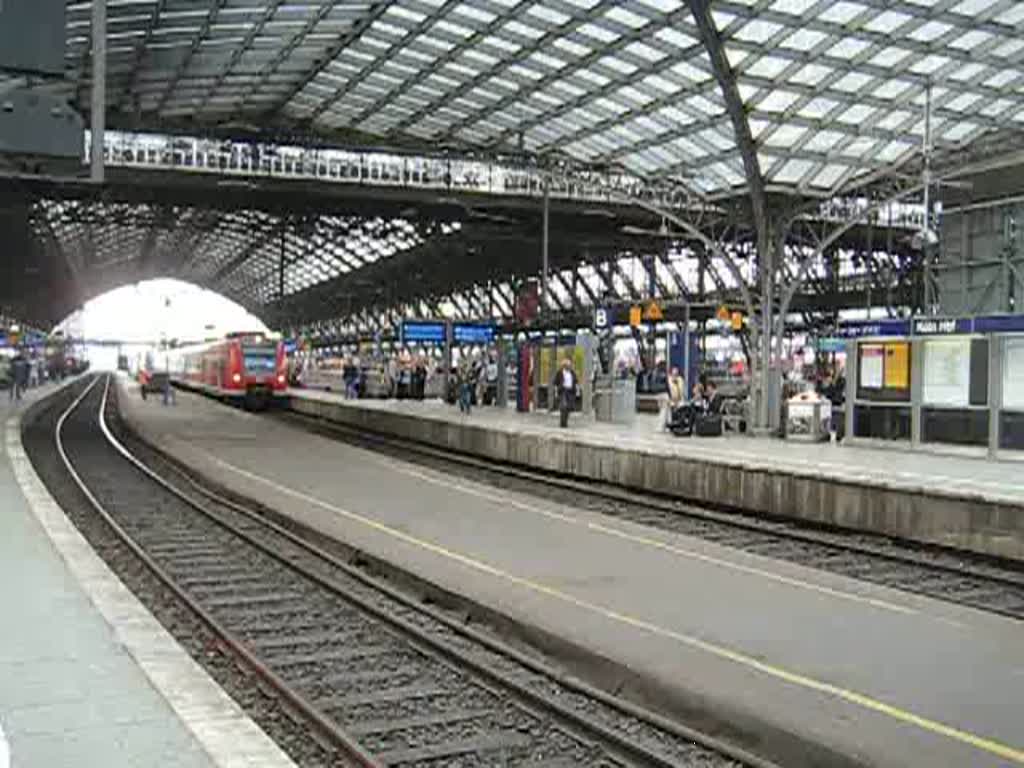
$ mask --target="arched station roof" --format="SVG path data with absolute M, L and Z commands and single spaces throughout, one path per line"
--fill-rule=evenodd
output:
M 616 164 L 642 176 L 679 176 L 709 195 L 747 186 L 743 154 L 751 152 L 768 188 L 835 193 L 855 176 L 905 160 L 919 150 L 924 132 L 925 94 L 932 87 L 934 135 L 937 143 L 966 143 L 988 131 L 1024 127 L 1024 6 L 1015 0 L 505 0 L 406 0 L 298 2 L 244 0 L 109 0 L 108 92 L 112 122 L 161 130 L 180 125 L 262 131 L 268 126 L 366 142 L 558 153 L 587 163 Z M 91 2 L 68 4 L 67 64 L 81 108 L 88 107 Z
M 329 0 L 310 3 L 257 0 L 108 0 L 107 126 L 121 132 L 223 141 L 224 169 L 242 146 L 362 149 L 410 157 L 468 157 L 626 179 L 633 188 L 683 189 L 685 200 L 708 206 L 691 218 L 723 237 L 753 240 L 749 203 L 830 206 L 880 185 L 879 198 L 921 176 L 927 100 L 935 154 L 948 168 L 1024 148 L 1024 6 L 1017 0 Z M 298 313 L 308 319 L 349 305 L 352 293 L 441 288 L 459 280 L 488 281 L 538 269 L 539 195 L 496 203 L 488 189 L 468 203 L 449 189 L 396 189 L 383 196 L 351 194 L 342 204 L 331 194 L 253 172 L 245 182 L 198 180 L 198 174 L 146 176 L 135 158 L 127 168 L 113 162 L 104 193 L 60 185 L 27 193 L 21 232 L 55 276 L 46 284 L 53 303 L 66 305 L 130 279 L 169 273 L 221 291 L 255 311 L 272 303 L 297 307 L 307 293 L 320 309 Z M 659 217 L 642 207 L 627 211 L 583 199 L 567 202 L 552 226 L 553 258 L 567 263 L 665 248 Z M 89 115 L 91 2 L 67 4 L 66 79 L 46 86 Z M 31 286 L 40 268 L 12 265 L 8 286 Z

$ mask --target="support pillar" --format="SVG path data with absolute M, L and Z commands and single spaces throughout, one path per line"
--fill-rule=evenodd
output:
M 280 241 L 280 246 L 278 270 L 278 297 L 283 302 L 285 290 L 285 276 L 286 254 L 286 225 L 282 219 Z
M 683 352 L 683 358 L 684 370 L 683 375 L 685 390 L 683 398 L 689 400 L 696 382 L 691 380 L 691 365 L 690 354 L 691 356 L 690 323 L 691 307 L 689 302 L 687 302 L 684 309 L 683 338 L 684 351 Z
M 759 237 L 759 253 L 761 276 L 760 360 L 759 364 L 760 394 L 757 423 L 761 430 L 770 430 L 775 420 L 771 394 L 773 389 L 770 384 L 771 372 L 773 332 L 773 319 L 774 257 L 771 236 Z M 777 403 L 774 412 L 778 412 Z
M 849 339 L 846 343 L 846 362 L 845 425 L 845 436 L 852 438 L 856 436 L 855 413 L 856 405 L 857 383 L 859 379 L 859 362 L 857 354 L 857 342 Z
M 496 344 L 497 350 L 498 379 L 497 383 L 496 404 L 499 408 L 504 409 L 508 407 L 508 362 L 509 342 L 504 339 L 498 339 Z
M 1002 367 L 1004 338 L 991 334 L 988 338 L 988 407 L 989 411 L 988 430 L 988 456 L 992 459 L 998 458 L 1001 437 L 1000 432 L 1000 415 L 1003 399 L 1003 386 Z
M 443 363 L 443 390 L 446 396 L 449 389 L 453 357 L 452 353 L 453 343 L 453 325 L 451 320 L 445 320 L 445 333 L 442 357 Z
M 545 313 L 548 300 L 549 258 L 550 203 L 549 183 L 545 180 L 544 185 L 543 208 L 542 245 L 542 270 L 541 291 L 540 312 Z
M 91 104 L 91 162 L 90 177 L 93 182 L 103 183 L 105 177 L 104 158 L 106 93 L 106 45 L 107 39 L 106 0 L 92 0 L 92 81 Z
M 919 338 L 911 340 L 911 448 L 919 448 L 922 438 L 922 413 L 923 391 L 923 366 L 924 340 Z

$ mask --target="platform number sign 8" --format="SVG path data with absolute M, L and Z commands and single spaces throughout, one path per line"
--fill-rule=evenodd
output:
M 608 311 L 604 308 L 598 308 L 595 310 L 594 321 L 594 325 L 596 329 L 605 329 L 608 325 Z

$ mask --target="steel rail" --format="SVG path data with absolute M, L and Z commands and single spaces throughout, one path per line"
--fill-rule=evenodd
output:
M 532 671 L 574 691 L 677 737 L 691 742 L 751 768 L 778 768 L 777 764 L 734 745 L 628 702 L 557 670 L 479 631 L 465 625 L 360 570 L 319 546 L 257 512 L 208 488 L 180 468 L 175 460 L 132 433 L 134 437 L 165 461 L 197 492 L 211 501 L 233 510 L 356 580 L 407 608 L 427 616 L 451 631 L 511 659 Z M 112 433 L 104 417 L 107 392 L 100 413 L 100 427 L 112 447 L 147 476 L 197 511 L 275 560 L 339 595 L 345 600 L 472 672 L 510 690 L 533 706 L 552 713 L 555 717 L 604 741 L 633 760 L 666 768 L 676 768 L 674 762 L 585 717 L 447 645 L 405 621 L 349 592 L 345 592 L 331 579 L 303 567 L 292 558 L 267 546 L 256 537 L 220 518 L 138 458 Z
M 65 422 L 80 405 L 102 378 L 97 376 L 60 416 L 55 427 L 55 440 L 57 451 L 69 475 L 92 507 L 125 545 L 179 601 L 189 608 L 210 631 L 219 638 L 229 652 L 255 673 L 280 699 L 286 702 L 311 724 L 333 746 L 360 768 L 384 768 L 381 764 L 363 750 L 358 743 L 342 730 L 327 716 L 296 692 L 268 668 L 235 637 L 184 591 L 154 559 L 131 537 L 98 500 L 75 468 L 64 447 L 62 432 Z M 107 374 L 98 418 L 99 426 L 106 436 L 111 439 L 103 417 L 109 391 L 110 378 Z

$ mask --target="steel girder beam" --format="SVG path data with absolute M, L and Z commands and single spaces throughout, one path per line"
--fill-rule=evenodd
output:
M 760 264 L 761 303 L 759 323 L 752 316 L 752 329 L 761 329 L 756 337 L 760 342 L 759 358 L 754 370 L 761 372 L 760 386 L 761 396 L 756 423 L 761 427 L 769 427 L 771 406 L 768 402 L 767 372 L 771 364 L 771 334 L 773 326 L 773 295 L 775 279 L 774 225 L 769 216 L 764 177 L 738 84 L 712 14 L 710 0 L 687 0 L 708 55 L 714 74 L 719 84 L 733 128 L 736 144 L 740 151 L 748 190 L 754 227 L 757 234 L 758 255 Z M 755 291 L 748 291 L 747 311 L 753 313 Z
M 574 288 L 577 298 L 577 302 L 581 305 L 587 305 L 598 306 L 598 298 L 587 276 L 583 274 L 583 264 L 576 264 L 573 268 L 573 280 Z M 593 267 L 587 263 L 586 268 L 592 272 Z
M 566 283 L 561 271 L 554 271 L 549 273 L 549 282 L 557 282 L 566 292 L 570 298 L 569 305 L 565 304 L 556 291 L 550 291 L 551 297 L 554 301 L 559 311 L 565 311 L 572 308 L 573 304 L 571 288 Z
M 255 40 L 262 32 L 266 25 L 275 15 L 283 0 L 268 0 L 258 21 L 250 24 L 241 44 L 234 48 L 229 59 L 223 65 L 212 84 L 205 91 L 195 112 L 200 113 L 204 111 L 209 101 L 220 88 L 241 60 L 245 54 L 251 50 Z
M 509 283 L 494 285 L 498 296 L 507 308 L 506 316 L 510 317 L 514 314 L 516 302 L 516 298 L 513 289 Z
M 153 7 L 142 39 L 136 43 L 133 61 L 129 76 L 116 101 L 108 99 L 108 105 L 113 103 L 115 112 L 122 111 L 126 102 L 134 95 L 139 76 L 142 71 L 142 64 L 155 30 L 166 5 L 166 0 L 157 0 Z
M 234 271 L 244 265 L 253 255 L 267 244 L 267 238 L 274 234 L 282 234 L 283 223 L 280 219 L 276 221 L 272 220 L 264 223 L 259 232 L 255 232 L 247 244 L 238 253 L 219 268 L 209 281 L 210 285 L 219 285 L 229 278 Z
M 160 96 L 154 112 L 158 116 L 162 113 L 169 99 L 178 86 L 199 50 L 204 40 L 208 38 L 212 26 L 217 22 L 220 12 L 227 3 L 227 0 L 210 0 L 207 10 L 207 14 L 202 25 L 198 28 L 193 36 L 189 50 L 179 63 L 173 76 L 169 79 Z
M 293 36 L 261 70 L 257 78 L 244 90 L 239 98 L 239 107 L 242 108 L 251 97 L 261 91 L 295 50 L 301 46 L 320 22 L 327 17 L 336 6 L 340 0 L 322 1 L 316 12 L 306 22 L 298 33 Z M 278 0 L 277 8 L 282 4 Z
M 640 293 L 630 278 L 624 273 L 620 262 L 620 258 L 613 258 L 606 263 L 609 273 L 609 283 L 611 291 L 615 296 L 621 293 L 616 291 L 614 285 L 613 276 L 618 276 L 626 290 L 629 298 L 635 301 L 640 299 Z
M 387 105 L 396 101 L 413 86 L 418 84 L 450 61 L 454 52 L 461 53 L 465 44 L 438 56 L 431 64 L 423 66 L 416 76 L 405 81 L 400 88 L 383 96 L 371 104 L 358 110 L 356 114 L 348 121 L 350 125 L 355 126 Z M 335 93 L 321 102 L 314 111 L 310 119 L 314 121 L 350 95 L 356 86 L 362 83 L 390 61 L 390 57 L 386 54 L 368 60 L 349 80 L 346 85 L 337 89 Z M 401 39 L 390 46 L 388 52 L 400 50 L 420 33 L 418 25 L 407 29 Z M 435 18 L 442 18 L 448 14 L 450 10 L 460 4 L 458 0 L 448 0 L 434 12 Z M 504 16 L 498 16 L 489 26 L 499 26 L 496 22 L 505 20 Z M 473 35 L 470 40 L 476 39 L 477 35 Z
M 268 116 L 278 116 L 295 98 L 299 94 L 334 62 L 340 53 L 357 41 L 370 26 L 387 11 L 392 3 L 380 1 L 370 5 L 367 14 L 353 22 L 352 27 L 340 35 L 335 44 L 331 46 L 319 60 L 307 75 L 301 78 L 282 100 L 268 111 Z M 306 119 L 309 124 L 313 124 L 324 113 L 315 109 L 311 116 Z
M 517 65 L 520 60 L 540 51 L 557 39 L 557 35 L 550 30 L 511 55 L 506 57 L 493 66 L 485 68 L 482 72 L 461 82 L 449 95 L 449 102 L 463 97 L 495 76 L 501 76 L 508 68 Z M 506 96 L 482 110 L 475 111 L 463 119 L 456 121 L 446 129 L 441 139 L 449 142 L 458 131 L 479 120 L 483 113 L 496 113 L 508 108 L 517 99 L 513 96 Z M 577 27 L 596 19 L 618 4 L 619 0 L 601 0 L 588 9 L 573 7 L 569 23 Z M 393 131 L 400 132 L 420 121 L 434 109 L 433 105 L 427 104 L 399 121 Z M 619 40 L 595 52 L 591 52 L 577 64 L 582 67 L 619 47 L 623 47 L 630 41 Z M 499 15 L 484 32 L 497 29 L 530 3 L 519 2 L 516 6 Z M 514 131 L 503 131 L 490 142 L 491 147 L 501 147 L 512 134 L 519 132 L 518 128 Z M 539 79 L 531 86 L 540 89 L 560 78 L 564 73 L 560 72 Z M 529 130 L 524 123 L 520 130 Z
M 191 279 L 192 271 L 204 256 L 201 246 L 218 228 L 225 218 L 226 214 L 216 211 L 204 210 L 196 225 L 183 237 L 180 249 L 184 254 L 184 258 L 178 269 L 178 276 L 186 280 Z
M 173 209 L 161 206 L 157 211 L 153 221 L 150 225 L 141 246 L 137 266 L 140 277 L 144 277 L 151 266 L 158 257 L 178 256 L 182 254 L 161 246 L 161 235 L 181 237 L 181 233 L 189 229 L 191 221 L 195 214 L 195 209 L 191 209 L 179 217 Z
M 662 251 L 657 256 L 658 260 L 663 264 L 672 279 L 680 297 L 684 298 L 689 302 L 692 298 L 692 293 L 690 289 L 686 284 L 685 280 L 679 271 L 676 265 L 666 252 Z
M 757 154 L 757 148 L 751 131 L 743 101 L 738 89 L 737 80 L 712 14 L 710 0 L 688 0 L 688 4 L 708 54 L 713 72 L 719 84 L 728 114 L 734 131 L 736 143 L 741 153 L 755 226 L 761 241 L 767 231 L 768 221 L 768 209 L 764 178 Z
M 486 318 L 488 315 L 486 303 L 481 298 L 478 285 L 474 285 L 465 291 L 466 300 L 468 305 L 472 311 L 474 317 L 481 318 Z

